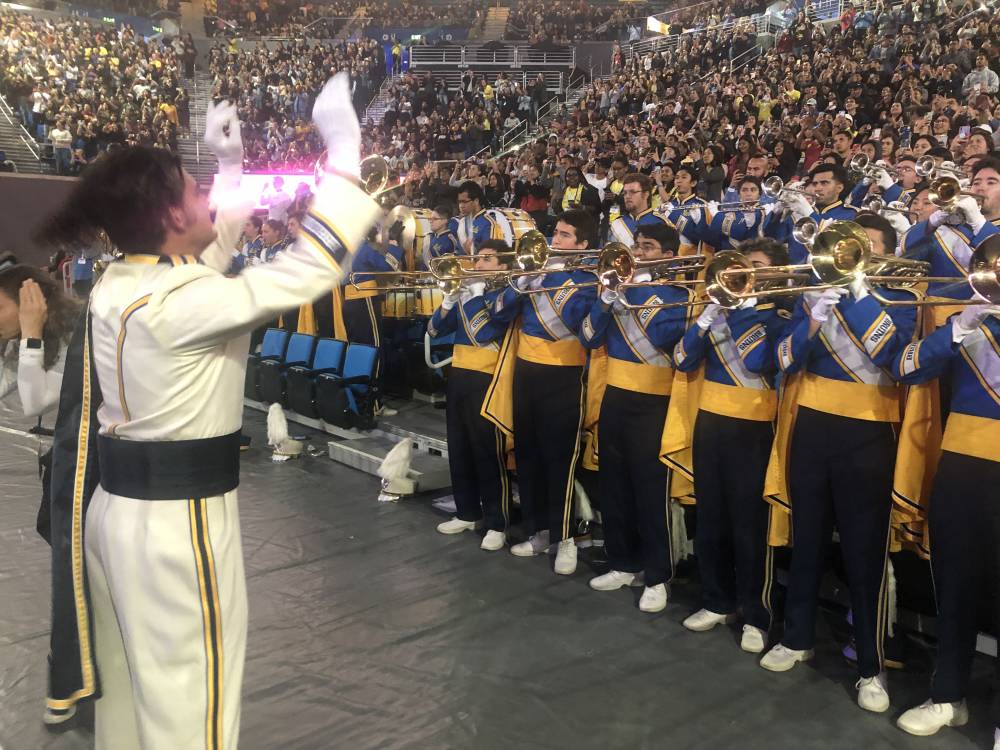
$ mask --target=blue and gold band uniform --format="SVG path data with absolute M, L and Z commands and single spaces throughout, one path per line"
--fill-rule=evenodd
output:
M 765 218 L 764 235 L 776 240 L 787 244 L 789 251 L 791 264 L 799 264 L 807 262 L 810 250 L 792 236 L 794 221 L 791 216 L 783 216 L 783 212 L 779 209 L 775 209 Z M 842 200 L 837 200 L 832 203 L 824 206 L 816 206 L 810 216 L 822 229 L 829 223 L 835 221 L 849 221 L 854 219 L 857 213 L 856 209 L 845 205 Z
M 696 254 L 705 239 L 706 231 L 713 218 L 708 202 L 694 194 L 682 200 L 675 198 L 668 203 L 660 206 L 660 210 L 677 229 L 681 237 L 681 246 L 680 255 Z
M 857 210 L 862 210 L 863 204 L 868 196 L 871 184 L 861 180 L 851 191 L 846 202 L 846 205 Z M 898 183 L 894 183 L 878 196 L 887 203 L 900 201 L 904 202 L 908 205 L 912 197 L 912 190 L 906 190 Z
M 454 333 L 454 352 L 448 379 L 446 413 L 450 472 L 458 519 L 472 522 L 483 520 L 486 529 L 505 532 L 508 524 L 511 494 L 510 480 L 506 466 L 504 437 L 497 427 L 480 414 L 498 361 L 500 345 L 509 325 L 492 318 L 490 311 L 498 291 L 472 296 L 466 288 L 456 305 L 448 310 L 438 307 L 428 324 L 428 333 L 434 338 Z
M 738 243 L 762 236 L 765 214 L 762 209 L 752 211 L 724 211 L 715 213 L 708 225 L 704 226 L 701 236 L 703 242 L 717 251 L 732 250 Z
M 584 412 L 583 380 L 587 354 L 578 336 L 582 322 L 590 311 L 596 296 L 594 287 L 573 286 L 593 281 L 594 275 L 578 271 L 566 272 L 553 263 L 539 282 L 546 293 L 522 294 L 508 287 L 496 297 L 492 314 L 500 321 L 509 322 L 520 316 L 513 380 L 513 427 L 520 496 L 528 530 L 531 534 L 547 530 L 552 544 L 572 536 L 574 472 L 580 449 L 580 433 Z
M 777 342 L 777 364 L 786 377 L 782 410 L 793 393 L 795 413 L 787 459 L 787 472 L 793 546 L 782 643 L 791 650 L 813 649 L 819 587 L 834 525 L 840 533 L 840 546 L 850 590 L 859 674 L 866 678 L 880 674 L 883 664 L 883 641 L 887 623 L 887 569 L 893 472 L 896 452 L 896 428 L 901 419 L 901 388 L 889 374 L 896 355 L 912 340 L 918 314 L 913 306 L 885 308 L 871 294 L 856 301 L 853 296 L 843 297 L 813 337 L 809 335 L 811 319 L 804 299 L 798 300 L 786 335 Z M 879 293 L 894 299 L 913 298 L 909 292 L 882 288 Z
M 893 364 L 894 373 L 905 384 L 923 383 L 943 376 L 950 380 L 950 407 L 943 436 L 942 449 L 930 496 L 929 523 L 934 590 L 937 603 L 936 633 L 938 641 L 938 655 L 931 686 L 931 700 L 936 703 L 957 702 L 966 699 L 979 624 L 989 614 L 978 611 L 981 604 L 995 600 L 995 594 L 983 597 L 987 585 L 995 586 L 1000 568 L 996 554 L 1000 538 L 1000 345 L 1000 318 L 992 313 L 971 333 L 956 344 L 952 325 L 947 323 L 922 340 L 904 348 Z M 992 715 L 995 725 L 1000 726 L 1000 693 L 992 698 Z
M 635 244 L 634 235 L 640 226 L 662 223 L 670 226 L 674 226 L 665 216 L 651 209 L 647 209 L 634 216 L 627 213 L 622 213 L 614 217 L 610 223 L 610 240 L 623 243 L 631 247 Z
M 433 234 L 430 241 L 428 257 L 424 258 L 424 263 L 426 267 L 430 259 L 437 258 L 447 255 L 457 255 L 465 253 L 457 237 L 457 235 L 449 228 L 441 232 Z
M 741 609 L 745 623 L 767 633 L 771 625 L 772 552 L 768 544 L 769 506 L 762 499 L 777 410 L 775 383 L 774 343 L 784 335 L 791 315 L 771 302 L 721 313 L 706 331 L 696 323 L 689 328 L 673 354 L 677 370 L 690 373 L 704 368 L 693 438 L 693 467 L 696 480 L 696 553 L 702 586 L 703 608 L 717 614 L 729 614 Z
M 942 299 L 968 299 L 971 295 L 971 288 L 964 282 L 972 254 L 972 230 L 966 225 L 942 225 L 936 229 L 926 220 L 914 224 L 905 234 L 902 241 L 903 254 L 905 258 L 928 262 L 930 266 L 928 276 L 955 277 L 955 283 L 933 282 L 928 284 L 927 296 Z
M 466 242 L 471 239 L 473 250 L 477 250 L 485 240 L 501 237 L 494 221 L 489 217 L 484 209 L 472 216 L 458 216 L 449 220 L 448 230 L 457 238 L 461 253 L 466 251 Z
M 649 287 L 634 287 L 623 290 L 620 295 L 631 304 L 681 303 L 680 307 L 663 309 L 651 308 L 628 310 L 619 301 L 610 306 L 597 299 L 581 326 L 580 337 L 587 349 L 607 348 L 607 382 L 601 402 L 598 426 L 599 442 L 599 481 L 603 529 L 609 564 L 612 570 L 643 574 L 647 588 L 668 582 L 672 577 L 666 499 L 668 473 L 666 465 L 659 461 L 659 448 L 667 411 L 673 374 L 671 352 L 685 331 L 689 290 L 665 284 Z

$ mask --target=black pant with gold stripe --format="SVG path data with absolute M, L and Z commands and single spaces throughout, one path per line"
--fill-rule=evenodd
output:
M 374 296 L 362 298 L 344 300 L 342 309 L 347 336 L 349 342 L 371 345 L 379 349 L 373 379 L 377 392 L 381 392 L 382 357 L 383 358 L 381 333 L 382 321 L 382 313 L 381 298 Z
M 695 547 L 702 588 L 703 608 L 719 614 L 730 614 L 741 608 L 744 622 L 767 632 L 771 624 L 771 598 L 772 562 L 767 540 L 769 505 L 763 498 L 763 489 L 773 436 L 772 422 L 733 418 L 701 410 L 698 414 L 694 430 L 693 459 L 697 498 Z
M 659 449 L 669 401 L 669 396 L 645 394 L 608 385 L 601 405 L 599 427 L 599 490 L 606 549 L 611 570 L 636 573 L 644 572 L 646 587 L 666 583 L 672 578 L 667 509 L 667 467 L 659 459 Z
M 783 645 L 796 650 L 813 649 L 819 589 L 835 525 L 839 533 L 841 552 L 849 585 L 860 676 L 873 677 L 882 670 L 884 635 L 887 623 L 887 567 L 892 480 L 896 449 L 893 424 L 855 419 L 799 407 L 791 441 L 789 471 L 793 549 L 787 597 Z
M 579 433 L 583 417 L 583 366 L 565 366 L 541 364 L 518 359 L 515 365 L 513 389 L 513 416 L 515 440 L 515 454 L 521 503 L 529 533 L 548 530 L 551 544 L 572 536 L 574 473 L 580 445 Z
M 449 466 L 458 519 L 466 521 L 483 521 L 487 530 L 506 531 L 509 518 L 510 494 L 510 480 L 506 467 L 503 435 L 493 424 L 481 416 L 480 411 L 491 382 L 491 375 L 477 371 L 453 367 L 449 375 L 447 393 L 447 431 L 449 454 Z
M 929 527 L 932 550 L 931 559 L 938 613 L 937 622 L 938 654 L 931 690 L 931 698 L 935 703 L 960 701 L 966 699 L 980 623 L 993 621 L 1000 609 L 1000 598 L 995 594 L 1000 575 L 1000 463 L 944 450 L 939 463 L 930 502 Z M 1000 727 L 1000 691 L 994 690 L 992 709 L 994 724 Z M 1000 662 L 998 662 L 995 683 L 1000 683 Z M 993 596 L 982 596 L 992 584 Z M 991 604 L 993 612 L 983 612 L 981 608 Z

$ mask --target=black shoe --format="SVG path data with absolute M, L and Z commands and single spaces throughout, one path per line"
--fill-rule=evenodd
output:
M 241 434 L 240 439 L 240 451 L 247 451 L 251 444 L 252 438 L 249 436 Z

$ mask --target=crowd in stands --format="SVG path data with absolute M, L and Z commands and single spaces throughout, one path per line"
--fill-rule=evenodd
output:
M 320 3 L 297 0 L 218 0 L 216 12 L 219 20 L 214 29 L 227 34 L 233 32 L 265 36 L 286 37 L 308 36 L 315 38 L 332 38 L 357 11 L 361 11 L 356 29 L 363 30 L 369 26 L 413 27 L 453 25 L 473 26 L 485 13 L 483 0 L 455 0 L 445 3 L 422 3 L 415 0 L 371 0 L 367 3 L 356 0 L 335 0 Z
M 217 43 L 210 51 L 210 71 L 213 77 L 213 100 L 230 99 L 238 104 L 244 140 L 247 168 L 257 170 L 310 170 L 322 148 L 310 124 L 312 105 L 323 85 L 334 72 L 345 71 L 350 73 L 356 108 L 361 112 L 385 77 L 385 55 L 378 41 L 369 39 L 361 42 L 336 45 L 304 42 L 280 43 L 270 48 L 263 43 L 248 51 Z
M 74 4 L 85 7 L 99 9 L 103 11 L 142 17 L 149 17 L 164 13 L 173 15 L 179 13 L 179 0 L 75 0 Z
M 143 144 L 168 149 L 176 148 L 178 135 L 189 128 L 190 114 L 188 93 L 181 85 L 181 73 L 193 69 L 195 50 L 190 38 L 173 40 L 170 44 L 145 39 L 128 26 L 113 27 L 74 18 L 40 19 L 25 14 L 6 11 L 0 12 L 0 90 L 20 117 L 22 124 L 41 143 L 51 143 L 58 173 L 74 174 L 104 151 L 121 144 Z
M 604 2 L 590 3 L 585 0 L 521 0 L 510 14 L 508 21 L 507 38 L 521 40 L 526 39 L 533 43 L 546 41 L 558 44 L 569 44 L 581 41 L 618 39 L 623 35 L 630 19 L 641 26 L 644 18 L 651 11 L 645 2 L 623 4 L 615 2 Z

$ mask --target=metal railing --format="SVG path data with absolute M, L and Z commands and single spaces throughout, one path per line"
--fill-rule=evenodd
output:
M 422 66 L 441 65 L 446 64 L 464 68 L 476 65 L 499 65 L 511 68 L 530 66 L 573 67 L 576 63 L 576 48 L 553 50 L 539 50 L 528 47 L 514 46 L 495 47 L 495 46 L 468 45 L 459 47 L 446 47 L 415 46 L 410 48 L 410 69 L 416 69 Z
M 18 131 L 18 135 L 29 151 L 35 159 L 41 162 L 41 153 L 36 142 L 32 136 L 24 127 L 20 120 L 14 116 L 14 112 L 4 97 L 0 95 L 0 112 L 8 123 Z

